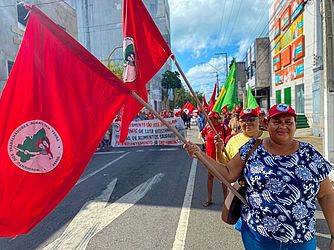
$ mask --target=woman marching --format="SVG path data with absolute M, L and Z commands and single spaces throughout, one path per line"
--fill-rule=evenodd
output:
M 238 153 L 226 164 L 220 163 L 204 155 L 197 146 L 189 142 L 184 147 L 190 156 L 195 157 L 195 153 L 204 157 L 230 182 L 235 182 L 243 170 L 247 185 L 246 199 L 249 207 L 244 206 L 242 213 L 242 226 L 241 231 L 243 243 L 246 249 L 258 250 L 271 249 L 316 249 L 315 222 L 316 199 L 318 200 L 326 219 L 332 236 L 329 249 L 334 250 L 334 191 L 328 176 L 332 168 L 331 164 L 323 158 L 319 152 L 310 144 L 293 139 L 296 129 L 296 115 L 295 110 L 285 104 L 279 104 L 270 108 L 268 116 L 268 127 L 269 137 L 264 139 L 244 165 L 244 161 L 248 152 L 255 143 L 256 139 L 252 139 L 240 148 Z

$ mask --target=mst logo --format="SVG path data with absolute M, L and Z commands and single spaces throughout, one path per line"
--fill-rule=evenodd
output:
M 129 37 L 125 37 L 123 41 L 124 64 L 123 79 L 124 82 L 134 82 L 137 76 L 136 70 L 136 58 L 134 42 L 133 38 Z
M 46 122 L 39 120 L 32 120 L 21 125 L 11 134 L 8 144 L 8 153 L 10 158 L 15 165 L 23 170 L 33 173 L 45 173 L 54 169 L 59 163 L 62 157 L 63 149 L 62 141 L 56 130 Z

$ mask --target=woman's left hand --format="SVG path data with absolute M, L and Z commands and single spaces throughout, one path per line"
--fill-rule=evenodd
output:
M 183 148 L 187 151 L 188 155 L 194 158 L 196 158 L 196 155 L 194 154 L 201 152 L 200 148 L 196 145 L 189 141 L 187 143 L 183 145 Z

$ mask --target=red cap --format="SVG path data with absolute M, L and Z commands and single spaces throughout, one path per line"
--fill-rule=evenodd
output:
M 211 118 L 213 117 L 219 119 L 221 118 L 219 113 L 215 111 L 211 111 L 210 113 L 209 111 L 208 117 Z
M 243 118 L 247 116 L 259 117 L 258 116 L 258 111 L 255 109 L 245 109 L 241 111 L 239 117 L 240 118 L 242 119 Z
M 223 115 L 224 114 L 227 112 L 228 112 L 228 105 L 224 105 L 226 106 L 222 107 L 221 111 Z
M 236 113 L 240 113 L 242 109 L 243 108 L 239 105 L 235 105 L 233 109 L 233 112 Z
M 287 114 L 291 115 L 295 117 L 297 116 L 295 110 L 293 108 L 286 104 L 277 104 L 273 106 L 269 109 L 268 116 L 268 120 L 275 116 L 283 114 Z

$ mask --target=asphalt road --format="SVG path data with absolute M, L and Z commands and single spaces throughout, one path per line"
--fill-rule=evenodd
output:
M 19 236 L 13 239 L 0 239 L 0 249 L 243 249 L 240 234 L 230 226 L 223 223 L 220 219 L 220 212 L 223 198 L 220 185 L 216 180 L 214 194 L 214 204 L 208 208 L 203 208 L 201 204 L 206 198 L 206 170 L 194 160 L 188 157 L 182 147 L 142 147 L 138 148 L 115 148 L 108 152 L 103 152 L 95 154 L 77 184 L 58 207 L 33 230 L 29 234 Z M 318 245 L 320 249 L 327 249 L 329 241 L 328 229 L 323 219 L 323 214 L 318 212 Z

